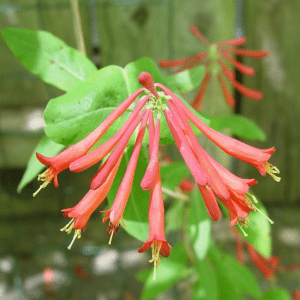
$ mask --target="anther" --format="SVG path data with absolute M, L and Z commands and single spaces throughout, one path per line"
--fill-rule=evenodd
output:
M 155 240 L 154 243 L 151 245 L 152 249 L 152 259 L 148 261 L 150 262 L 154 262 L 154 270 L 153 279 L 155 282 L 156 278 L 156 267 L 159 267 L 160 263 L 160 258 L 159 254 L 161 247 L 162 243 L 160 242 L 157 243 Z
M 247 195 L 249 195 L 255 203 L 258 203 L 258 201 L 256 197 L 252 194 L 251 193 L 247 193 Z
M 280 170 L 275 166 L 274 166 L 271 164 L 267 162 L 263 162 L 264 168 L 265 166 L 265 170 L 276 182 L 280 182 L 281 181 L 281 177 L 280 177 L 274 174 L 280 174 Z

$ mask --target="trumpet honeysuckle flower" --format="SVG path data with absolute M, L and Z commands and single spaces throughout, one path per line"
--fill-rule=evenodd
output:
M 170 110 L 178 120 L 178 124 L 180 125 L 182 130 L 186 132 L 186 136 L 190 139 L 190 145 L 201 167 L 209 177 L 211 181 L 210 184 L 212 189 L 219 199 L 220 198 L 228 200 L 230 196 L 229 191 L 218 172 L 216 170 L 209 158 L 209 156 L 199 144 L 197 139 L 187 119 L 181 110 L 178 110 L 171 100 L 168 100 L 168 105 L 169 103 Z
M 176 145 L 191 172 L 202 195 L 208 212 L 212 219 L 217 221 L 222 217 L 217 200 L 222 202 L 228 210 L 230 215 L 230 224 L 243 226 L 247 224 L 247 218 L 250 211 L 259 209 L 252 203 L 257 201 L 249 192 L 249 187 L 256 183 L 256 179 L 243 179 L 234 175 L 208 155 L 200 145 L 190 125 L 192 123 L 203 132 L 206 136 L 227 153 L 237 158 L 252 164 L 264 175 L 269 172 L 278 182 L 278 177 L 274 174 L 279 173 L 278 169 L 267 162 L 275 150 L 274 148 L 263 150 L 255 148 L 215 131 L 206 125 L 171 91 L 160 83 L 154 83 L 152 76 L 146 72 L 142 72 L 139 76 L 139 83 L 144 86 L 130 96 L 123 102 L 91 133 L 81 141 L 54 157 L 50 158 L 37 154 L 40 161 L 50 167 L 40 178 L 45 181 L 41 188 L 53 180 L 58 187 L 57 174 L 67 168 L 74 172 L 83 171 L 99 161 L 104 160 L 102 165 L 92 179 L 89 191 L 75 207 L 63 210 L 64 216 L 73 219 L 61 230 L 70 233 L 74 228 L 75 234 L 69 247 L 70 249 L 76 238 L 81 238 L 81 232 L 86 226 L 91 215 L 106 197 L 112 184 L 126 148 L 133 134 L 137 131 L 137 136 L 131 157 L 114 201 L 112 205 L 103 218 L 103 222 L 109 220 L 108 231 L 110 237 L 109 244 L 123 219 L 123 215 L 131 192 L 134 176 L 146 129 L 148 123 L 149 147 L 149 163 L 140 185 L 145 190 L 150 190 L 149 219 L 149 237 L 138 252 L 143 252 L 152 247 L 152 261 L 156 267 L 160 260 L 159 255 L 169 256 L 171 247 L 167 242 L 164 231 L 164 208 L 158 158 L 161 124 L 163 124 L 161 118 L 165 118 Z M 94 150 L 88 153 L 91 148 L 117 119 L 124 113 L 129 106 L 134 107 L 128 118 L 114 136 Z M 236 40 L 232 44 L 240 42 Z
M 150 194 L 150 199 L 148 216 L 149 218 L 149 236 L 143 246 L 137 251 L 141 253 L 148 250 L 151 245 L 152 249 L 152 259 L 148 262 L 154 262 L 154 274 L 153 279 L 156 280 L 156 266 L 159 266 L 160 262 L 160 255 L 167 257 L 170 255 L 170 251 L 171 247 L 168 243 L 165 236 L 164 229 L 164 207 L 162 191 L 159 168 L 158 164 L 156 164 L 155 182 L 151 185 Z M 154 130 L 154 125 L 153 118 L 149 118 L 149 137 L 150 157 L 152 157 L 152 154 L 156 152 L 155 147 L 156 147 L 155 142 L 155 133 L 159 127 L 159 122 Z
M 242 37 L 218 43 L 210 44 L 207 40 L 195 26 L 191 24 L 190 28 L 191 32 L 207 47 L 206 51 L 192 56 L 185 59 L 171 60 L 163 60 L 159 62 L 159 66 L 166 68 L 175 68 L 174 74 L 175 73 L 190 69 L 202 63 L 205 63 L 205 74 L 202 80 L 199 90 L 196 95 L 192 105 L 196 110 L 200 110 L 202 105 L 202 101 L 210 81 L 212 77 L 216 77 L 220 84 L 225 100 L 229 106 L 235 106 L 235 99 L 231 94 L 227 85 L 226 80 L 233 85 L 235 89 L 239 91 L 243 95 L 254 100 L 261 100 L 263 96 L 261 92 L 248 88 L 236 81 L 234 73 L 230 70 L 226 64 L 232 65 L 244 75 L 251 76 L 255 75 L 255 71 L 252 67 L 247 66 L 236 60 L 233 56 L 238 55 L 252 58 L 261 59 L 269 55 L 269 51 L 257 50 L 248 50 L 237 48 L 246 42 L 246 38 Z
M 155 129 L 153 133 L 154 135 L 153 145 L 151 147 L 153 148 L 147 169 L 143 178 L 140 184 L 143 190 L 149 190 L 154 182 L 156 177 L 157 169 L 159 166 L 159 162 L 158 158 L 159 148 L 160 127 L 160 117 L 157 118 L 157 123 Z M 153 115 L 151 115 L 151 121 L 153 121 Z
M 160 84 L 157 84 L 157 86 L 162 88 L 166 93 L 166 94 L 171 96 L 173 103 L 177 106 L 179 111 L 182 110 L 189 121 L 190 121 L 207 137 L 225 152 L 230 155 L 236 158 L 244 161 L 253 165 L 259 170 L 261 174 L 265 176 L 267 173 L 271 175 L 275 181 L 279 182 L 280 178 L 275 174 L 279 174 L 279 170 L 275 166 L 271 165 L 268 161 L 272 155 L 275 151 L 274 147 L 267 149 L 259 149 L 248 145 L 240 141 L 230 137 L 224 135 L 214 130 L 208 126 L 197 117 L 193 113 L 179 98 L 168 89 Z
M 38 176 L 38 180 L 45 181 L 40 187 L 33 195 L 34 197 L 42 188 L 46 187 L 53 179 L 55 187 L 58 187 L 58 182 L 57 175 L 64 170 L 68 168 L 71 163 L 86 154 L 94 145 L 104 134 L 108 129 L 127 109 L 133 102 L 146 88 L 141 88 L 131 95 L 114 110 L 99 126 L 86 137 L 82 140 L 75 144 L 69 147 L 57 155 L 53 157 L 46 157 L 41 154 L 37 153 L 36 154 L 37 159 L 43 164 L 50 167 L 46 171 L 42 173 Z
M 201 167 L 196 157 L 189 144 L 189 143 L 180 126 L 177 122 L 176 117 L 172 114 L 170 110 L 163 110 L 168 123 L 171 132 L 174 138 L 175 143 L 181 154 L 192 174 L 197 184 L 203 187 L 210 184 L 210 179 Z
M 88 221 L 91 215 L 103 201 L 107 195 L 110 189 L 118 169 L 122 158 L 122 154 L 109 175 L 106 180 L 98 189 L 94 190 L 90 189 L 86 195 L 82 199 L 75 207 L 61 210 L 64 212 L 64 217 L 73 218 L 66 226 L 61 229 L 61 231 L 66 231 L 69 235 L 73 228 L 75 231 L 74 236 L 68 248 L 70 250 L 73 244 L 76 239 L 81 237 L 81 230 L 85 230 Z
M 130 138 L 134 131 L 137 127 L 141 120 L 144 116 L 146 114 L 147 110 L 146 109 L 138 115 L 130 125 L 120 140 L 118 144 L 103 165 L 95 175 L 92 180 L 90 185 L 91 189 L 96 189 L 100 186 L 101 186 L 107 176 L 111 171 L 119 157 L 121 153 L 123 153 L 127 145 Z
M 103 223 L 109 219 L 109 225 L 107 231 L 110 236 L 109 244 L 111 244 L 111 240 L 114 234 L 118 231 L 121 220 L 123 223 L 123 213 L 129 197 L 131 191 L 132 185 L 133 180 L 139 155 L 143 140 L 150 111 L 149 110 L 144 117 L 141 124 L 136 140 L 131 157 L 128 164 L 127 168 L 121 183 L 118 190 L 117 194 L 112 206 L 108 211 L 102 211 L 107 213 L 106 214 L 103 219 Z
M 71 172 L 80 172 L 87 169 L 101 160 L 106 157 L 106 156 L 117 144 L 123 136 L 128 129 L 132 122 L 135 120 L 142 109 L 151 96 L 152 95 L 148 95 L 138 101 L 134 109 L 126 121 L 117 133 L 113 137 L 103 144 L 94 150 L 76 160 L 70 164 L 69 168 Z
M 200 191 L 204 201 L 208 213 L 212 220 L 217 221 L 219 221 L 221 218 L 221 213 L 214 193 L 210 187 L 202 187 L 198 185 Z M 228 201 L 223 201 L 226 202 Z
M 268 259 L 264 257 L 256 251 L 254 247 L 249 243 L 245 243 L 248 251 L 249 257 L 253 264 L 262 272 L 266 279 L 273 280 L 275 272 L 278 270 L 279 266 L 279 260 L 278 258 L 273 256 L 269 259 Z
M 239 233 L 235 228 L 231 228 L 231 233 L 235 236 L 236 240 L 236 257 L 237 261 L 241 264 L 245 264 L 244 253 L 245 255 L 244 246 L 245 243 L 250 260 L 264 276 L 267 280 L 274 280 L 275 274 L 279 271 L 294 271 L 300 269 L 299 263 L 295 263 L 291 265 L 281 265 L 280 261 L 280 257 L 272 255 L 268 258 L 267 258 L 259 253 L 252 244 L 242 239 Z
M 235 175 L 229 171 L 223 166 L 213 159 L 212 157 L 208 156 L 208 157 L 215 168 L 221 177 L 223 181 L 228 188 L 229 189 L 238 193 L 247 193 L 249 190 L 250 186 L 252 186 L 256 184 L 258 182 L 254 179 L 247 179 L 241 178 Z

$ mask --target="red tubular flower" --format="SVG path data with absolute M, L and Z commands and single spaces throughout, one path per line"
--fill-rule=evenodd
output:
M 211 129 L 202 122 L 168 89 L 159 83 L 154 84 L 152 76 L 148 73 L 144 72 L 139 75 L 139 83 L 145 85 L 126 100 L 93 132 L 80 142 L 72 146 L 53 158 L 46 158 L 38 154 L 36 155 L 45 163 L 51 160 L 58 161 L 58 165 L 50 163 L 50 168 L 45 172 L 52 172 L 51 178 L 43 179 L 48 183 L 53 179 L 57 186 L 57 173 L 68 167 L 73 171 L 81 171 L 110 154 L 92 180 L 90 185 L 91 189 L 75 207 L 63 210 L 65 216 L 73 219 L 61 230 L 69 233 L 75 228 L 73 240 L 68 248 L 70 249 L 75 239 L 81 237 L 81 229 L 85 228 L 91 215 L 104 199 L 109 191 L 128 143 L 135 130 L 141 123 L 129 163 L 113 204 L 104 217 L 103 222 L 109 219 L 108 233 L 110 234 L 110 243 L 114 233 L 118 230 L 131 189 L 138 158 L 147 124 L 149 120 L 149 145 L 150 161 L 141 184 L 143 189 L 150 189 L 149 220 L 149 238 L 139 250 L 141 252 L 145 251 L 152 245 L 152 261 L 156 267 L 160 260 L 159 255 L 169 256 L 171 247 L 166 240 L 164 230 L 164 209 L 158 157 L 160 133 L 160 121 L 164 114 L 177 147 L 195 179 L 211 218 L 216 221 L 220 219 L 221 213 L 216 199 L 220 200 L 229 210 L 231 225 L 245 225 L 247 216 L 251 210 L 259 210 L 253 205 L 252 200 L 256 202 L 255 198 L 248 193 L 250 186 L 257 182 L 253 179 L 242 179 L 232 174 L 214 160 L 201 148 L 191 127 L 189 121 L 195 124 L 203 133 L 228 154 L 250 163 L 257 167 L 263 175 L 268 171 L 276 180 L 280 180 L 273 173 L 279 173 L 277 168 L 272 166 L 267 162 L 275 149 L 260 150 L 225 136 Z M 147 95 L 139 99 L 134 109 L 128 119 L 114 137 L 95 150 L 83 157 L 109 127 L 133 102 L 144 90 Z M 240 40 L 236 40 L 231 42 L 239 44 Z M 156 126 L 154 125 L 154 115 L 155 113 Z M 156 91 L 157 87 L 161 91 Z
M 158 156 L 159 148 L 160 127 L 160 118 L 161 117 L 157 118 L 157 123 L 154 132 L 154 137 L 153 144 L 152 146 L 153 150 L 151 154 L 150 160 L 144 176 L 142 180 L 140 185 L 143 190 L 149 190 L 154 182 L 156 177 L 157 170 L 159 166 Z M 152 116 L 151 114 L 152 118 L 153 120 L 153 114 Z
M 221 218 L 221 214 L 217 201 L 213 192 L 211 188 L 207 187 L 202 187 L 198 185 L 200 191 L 204 201 L 207 211 L 213 221 L 219 221 Z
M 254 69 L 243 64 L 232 57 L 234 55 L 238 55 L 252 58 L 261 59 L 269 55 L 269 51 L 255 50 L 245 50 L 236 47 L 243 45 L 246 41 L 246 37 L 242 37 L 214 44 L 210 44 L 207 40 L 195 26 L 191 24 L 190 31 L 207 47 L 207 51 L 198 54 L 185 59 L 173 60 L 164 60 L 159 62 L 159 66 L 166 68 L 175 68 L 175 73 L 190 69 L 204 62 L 206 66 L 206 71 L 199 90 L 195 97 L 194 101 L 192 102 L 192 106 L 197 110 L 201 110 L 202 103 L 210 78 L 216 75 L 219 82 L 226 101 L 231 106 L 235 106 L 235 100 L 229 91 L 224 79 L 226 77 L 233 86 L 243 95 L 254 100 L 261 100 L 263 96 L 262 92 L 251 90 L 235 80 L 235 76 L 228 76 L 228 72 L 224 71 L 224 66 L 231 72 L 226 66 L 224 62 L 232 65 L 243 74 L 248 76 L 252 76 L 256 73 Z
M 211 162 L 208 155 L 199 144 L 197 139 L 187 119 L 180 109 L 179 111 L 171 100 L 167 100 L 171 111 L 175 115 L 177 119 L 179 124 L 181 125 L 181 129 L 186 132 L 186 136 L 190 139 L 190 145 L 201 167 L 209 177 L 211 180 L 211 187 L 214 192 L 218 197 L 228 201 L 230 196 L 229 191 L 221 178 L 219 174 L 214 167 Z
M 281 266 L 280 263 L 280 258 L 276 256 L 273 255 L 268 258 L 265 257 L 258 252 L 257 251 L 252 244 L 242 239 L 239 233 L 236 229 L 232 228 L 231 231 L 235 236 L 236 240 L 237 248 L 237 261 L 242 264 L 244 263 L 244 262 L 243 258 L 241 261 L 241 255 L 243 255 L 243 245 L 245 242 L 248 253 L 248 254 L 251 261 L 262 273 L 266 279 L 273 280 L 275 275 L 279 270 L 283 271 L 287 270 L 287 266 Z
M 256 184 L 258 182 L 254 179 L 244 179 L 237 176 L 233 174 L 220 164 L 213 159 L 213 158 L 209 156 L 209 158 L 211 162 L 221 177 L 223 181 L 228 188 L 229 189 L 235 192 L 240 194 L 244 194 L 248 192 L 249 191 L 249 187 Z
M 176 117 L 172 113 L 172 112 L 168 110 L 163 110 L 168 123 L 171 132 L 174 138 L 177 147 L 181 153 L 182 156 L 190 170 L 198 185 L 203 186 L 203 187 L 209 184 L 210 180 L 203 170 L 200 166 L 184 134 L 182 130 L 177 122 Z
M 243 179 L 236 176 L 227 170 L 210 157 L 201 147 L 189 123 L 189 120 L 204 133 L 209 138 L 228 154 L 252 164 L 258 168 L 264 176 L 268 172 L 279 182 L 279 178 L 273 174 L 278 173 L 278 169 L 267 162 L 271 155 L 275 150 L 274 148 L 263 150 L 255 148 L 229 137 L 227 137 L 213 130 L 198 119 L 178 97 L 167 88 L 159 83 L 154 84 L 151 75 L 144 72 L 142 75 L 142 82 L 149 91 L 153 91 L 155 87 L 159 88 L 164 92 L 156 92 L 161 98 L 157 99 L 159 104 L 159 108 L 163 111 L 176 145 L 197 183 L 205 202 L 209 214 L 213 220 L 219 220 L 221 216 L 220 210 L 217 203 L 216 198 L 224 204 L 228 210 L 230 215 L 230 225 L 246 226 L 249 211 L 256 210 L 263 214 L 251 201 L 257 202 L 255 197 L 248 193 L 250 186 L 256 184 L 256 180 L 252 179 Z M 159 132 L 153 129 L 153 132 L 149 135 L 155 137 L 156 151 L 158 151 L 158 146 Z M 153 166 L 157 166 L 157 160 L 153 159 Z M 157 153 L 153 156 L 157 158 Z M 240 42 L 239 39 L 234 42 Z M 151 186 L 151 179 L 149 185 Z
M 90 167 L 104 158 L 116 145 L 120 140 L 131 124 L 135 119 L 151 96 L 149 95 L 139 100 L 134 109 L 126 121 L 123 125 L 113 137 L 103 144 L 96 149 L 76 160 L 70 164 L 69 168 L 71 172 L 80 172 Z
M 93 146 L 104 134 L 107 130 L 127 109 L 133 102 L 146 88 L 141 88 L 130 96 L 115 109 L 98 127 L 85 138 L 79 142 L 71 146 L 63 151 L 57 155 L 53 157 L 46 157 L 36 152 L 37 159 L 43 164 L 50 167 L 47 170 L 38 176 L 38 180 L 45 181 L 40 187 L 33 195 L 34 196 L 43 188 L 47 186 L 54 179 L 54 185 L 58 187 L 57 175 L 64 170 L 68 168 L 71 163 L 81 157 L 89 151 Z
M 172 92 L 161 84 L 157 84 L 157 86 L 163 89 L 166 93 L 166 94 L 171 96 L 174 104 L 178 106 L 178 110 L 182 109 L 187 118 L 207 137 L 218 146 L 225 152 L 230 155 L 238 159 L 242 160 L 255 166 L 259 170 L 261 174 L 265 176 L 267 173 L 271 175 L 275 181 L 279 182 L 281 178 L 274 174 L 279 174 L 279 170 L 275 166 L 271 165 L 268 161 L 273 153 L 275 152 L 275 148 L 261 149 L 255 148 L 233 138 L 224 135 L 214 130 L 208 126 L 204 123 L 191 112 Z
M 74 236 L 68 248 L 70 250 L 76 238 L 80 239 L 81 235 L 81 230 L 84 230 L 91 215 L 103 201 L 107 195 L 110 189 L 121 161 L 123 155 L 121 155 L 115 165 L 111 172 L 104 183 L 97 189 L 95 190 L 90 189 L 86 195 L 82 199 L 75 207 L 61 210 L 64 212 L 64 217 L 73 218 L 66 226 L 61 229 L 61 231 L 66 231 L 69 235 L 74 227 L 75 232 Z
M 246 243 L 246 245 L 250 259 L 257 268 L 262 272 L 266 279 L 271 279 L 274 277 L 274 273 L 275 273 L 271 266 L 268 263 L 268 259 L 267 259 L 258 253 L 255 249 L 250 243 Z
M 108 211 L 102 211 L 107 213 L 106 214 L 103 219 L 103 224 L 109 218 L 109 225 L 107 231 L 110 236 L 109 244 L 111 244 L 111 240 L 113 236 L 118 230 L 123 217 L 123 213 L 129 197 L 131 190 L 135 171 L 143 139 L 147 123 L 148 117 L 150 112 L 149 110 L 144 117 L 141 124 L 136 140 L 132 154 L 125 173 L 119 188 L 115 199 L 112 206 Z
M 103 184 L 104 181 L 107 176 L 111 171 L 114 166 L 120 155 L 125 149 L 131 136 L 143 117 L 147 111 L 146 109 L 140 113 L 130 125 L 129 127 L 120 140 L 118 144 L 107 160 L 106 160 L 104 164 L 95 175 L 92 180 L 90 185 L 91 189 L 96 189 Z
M 168 243 L 165 237 L 164 228 L 164 207 L 163 200 L 162 189 L 159 170 L 159 166 L 157 165 L 154 184 L 151 187 L 150 194 L 149 213 L 148 211 L 149 221 L 149 236 L 143 246 L 137 251 L 141 253 L 148 250 L 151 245 L 152 249 L 152 259 L 148 262 L 154 262 L 154 275 L 153 279 L 156 280 L 156 263 L 159 267 L 160 259 L 159 255 L 166 257 L 170 256 L 170 251 L 171 247 Z M 154 152 L 155 142 L 153 139 L 155 135 L 154 132 L 156 131 L 154 125 L 153 118 L 149 118 L 149 136 L 150 158 Z

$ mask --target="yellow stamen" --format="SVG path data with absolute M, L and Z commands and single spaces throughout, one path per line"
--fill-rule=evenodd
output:
M 253 205 L 255 211 L 257 211 L 262 215 L 272 224 L 274 224 L 274 221 L 273 221 L 264 213 L 257 207 Z
M 108 244 L 111 245 L 112 239 L 114 234 L 114 230 L 111 230 L 110 238 Z
M 239 222 L 237 224 L 243 233 L 246 238 L 248 235 L 243 229 Z
M 64 231 L 68 233 L 66 234 L 70 234 L 72 230 L 74 227 L 75 222 L 75 218 L 72 218 L 70 222 L 67 225 L 60 229 L 60 231 Z M 72 240 L 70 244 L 67 248 L 69 250 L 70 250 L 73 244 L 77 237 L 79 240 L 81 237 L 81 229 L 76 229 L 74 233 L 73 239 Z
M 50 182 L 48 181 L 46 181 L 41 185 L 40 186 L 36 192 L 34 194 L 33 192 L 33 197 L 34 197 L 38 194 L 40 190 L 46 187 Z
M 78 230 L 75 230 L 73 238 L 70 244 L 67 248 L 69 250 L 71 250 L 71 248 L 73 244 L 77 237 L 79 240 L 81 237 L 81 229 L 76 229 Z
M 70 234 L 74 226 L 75 222 L 75 218 L 72 218 L 71 220 L 67 225 L 60 229 L 60 231 L 66 231 L 68 235 L 69 234 Z
M 265 166 L 265 170 L 276 182 L 280 182 L 281 179 L 282 178 L 274 174 L 278 174 L 280 173 L 279 169 L 268 162 L 263 162 L 264 168 Z
M 47 186 L 52 180 L 54 176 L 53 173 L 53 169 L 49 168 L 47 170 L 42 173 L 38 175 L 38 181 L 44 181 L 44 182 L 38 189 L 34 194 L 33 192 L 33 197 L 35 197 L 39 191 Z
M 156 240 L 152 243 L 151 248 L 152 246 L 152 259 L 148 261 L 151 262 L 149 263 L 154 262 L 154 270 L 153 279 L 155 282 L 156 278 L 156 266 L 159 267 L 160 263 L 160 258 L 159 253 L 161 248 L 162 242 L 160 241 L 156 241 Z
M 247 195 L 249 195 L 255 203 L 258 203 L 258 201 L 256 197 L 252 194 L 248 192 Z

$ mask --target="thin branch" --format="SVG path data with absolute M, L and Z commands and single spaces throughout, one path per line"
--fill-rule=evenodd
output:
M 79 9 L 78 0 L 70 0 L 71 4 L 72 13 L 74 29 L 77 47 L 77 48 L 82 54 L 86 56 L 86 50 L 84 41 L 83 34 L 80 17 L 80 13 Z

